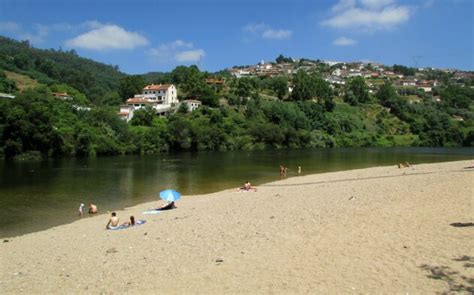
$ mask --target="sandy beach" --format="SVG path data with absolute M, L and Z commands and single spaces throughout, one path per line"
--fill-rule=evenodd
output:
M 141 215 L 143 211 L 161 202 L 142 204 L 116 212 L 123 222 L 132 214 L 138 219 L 147 219 L 146 224 L 118 231 L 105 230 L 109 215 L 103 214 L 39 232 L 2 240 L 0 244 L 0 294 L 117 294 L 121 293 L 140 294 L 293 294 L 402 293 L 429 294 L 443 292 L 474 293 L 474 170 L 472 161 L 454 162 L 416 165 L 401 169 L 394 166 L 299 176 L 258 186 L 258 192 L 239 193 L 233 189 L 205 195 L 185 196 L 177 203 L 179 208 L 153 215 Z

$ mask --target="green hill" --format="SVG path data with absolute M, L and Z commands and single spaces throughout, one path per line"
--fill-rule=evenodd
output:
M 85 156 L 153 153 L 173 151 L 220 150 L 248 150 L 288 148 L 398 146 L 474 146 L 474 92 L 471 81 L 448 80 L 428 93 L 401 88 L 388 79 L 376 81 L 360 77 L 348 78 L 345 85 L 332 85 L 324 79 L 327 68 L 317 66 L 313 71 L 300 70 L 295 74 L 272 77 L 260 76 L 237 78 L 229 74 L 201 72 L 197 66 L 179 66 L 169 73 L 152 72 L 141 75 L 130 76 L 120 72 L 117 67 L 103 64 L 79 56 L 73 51 L 34 49 L 28 43 L 0 37 L 0 92 L 14 93 L 16 98 L 0 98 L 0 157 L 22 159 L 69 156 Z M 130 122 L 122 121 L 117 115 L 118 105 L 141 90 L 146 83 L 166 83 L 177 85 L 180 99 L 192 98 L 200 100 L 203 106 L 189 113 L 186 107 L 181 107 L 174 113 L 165 118 L 158 117 L 152 108 L 136 110 Z M 209 84 L 207 78 L 225 76 L 225 83 L 220 85 Z M 58 97 L 57 92 L 68 92 L 67 98 Z M 288 88 L 292 84 L 291 94 Z
M 74 50 L 66 51 L 51 49 L 45 50 L 31 47 L 27 40 L 20 42 L 6 37 L 0 36 L 0 70 L 9 71 L 8 78 L 12 80 L 13 73 L 19 74 L 30 78 L 41 84 L 51 85 L 54 84 L 67 84 L 73 87 L 85 95 L 93 104 L 102 104 L 103 100 L 117 95 L 117 90 L 120 83 L 120 79 L 127 75 L 119 71 L 117 66 L 107 65 L 85 58 L 78 56 Z

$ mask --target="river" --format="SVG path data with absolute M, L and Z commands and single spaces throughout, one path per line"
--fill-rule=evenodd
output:
M 36 231 L 71 222 L 79 218 L 77 213 L 80 203 L 97 203 L 100 212 L 111 211 L 158 199 L 157 192 L 167 188 L 174 188 L 186 196 L 208 193 L 239 186 L 248 180 L 257 185 L 279 179 L 279 164 L 288 166 L 288 177 L 297 176 L 297 166 L 302 166 L 302 174 L 309 174 L 388 165 L 394 166 L 398 163 L 407 161 L 413 164 L 474 159 L 474 148 L 342 148 L 336 149 L 285 150 L 185 153 L 137 156 L 103 157 L 98 158 L 49 160 L 41 162 L 18 162 L 0 161 L 0 237 L 9 237 Z

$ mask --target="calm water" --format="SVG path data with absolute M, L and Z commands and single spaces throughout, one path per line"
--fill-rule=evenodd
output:
M 332 149 L 238 152 L 187 153 L 170 155 L 130 156 L 87 159 L 67 159 L 33 163 L 0 162 L 0 237 L 8 237 L 48 228 L 73 221 L 78 219 L 77 212 L 80 203 L 96 202 L 101 212 L 116 210 L 152 200 L 158 200 L 157 193 L 166 188 L 173 188 L 185 195 L 208 193 L 239 186 L 246 180 L 251 180 L 253 184 L 260 184 L 279 179 L 279 165 L 284 164 L 289 167 L 288 177 L 296 175 L 297 167 L 301 166 L 304 174 L 316 173 L 386 165 L 394 165 L 399 162 L 424 163 L 461 160 L 474 158 L 474 149 L 420 148 L 396 148 L 392 149 L 364 148 L 362 149 Z

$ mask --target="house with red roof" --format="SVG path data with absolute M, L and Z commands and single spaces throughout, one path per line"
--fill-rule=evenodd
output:
M 121 106 L 118 114 L 120 117 L 128 122 L 133 118 L 134 111 L 145 107 L 149 107 L 155 111 L 157 115 L 165 115 L 176 109 L 179 103 L 177 96 L 177 88 L 172 84 L 151 84 L 144 87 L 141 94 L 135 94 L 133 97 L 126 100 L 126 104 Z

